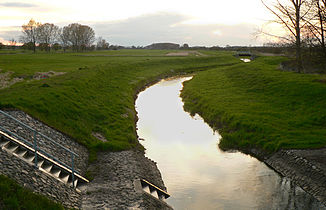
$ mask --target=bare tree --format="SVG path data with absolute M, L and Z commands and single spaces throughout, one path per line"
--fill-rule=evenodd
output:
M 64 51 L 64 53 L 69 46 L 70 44 L 69 40 L 70 38 L 70 31 L 68 27 L 66 27 L 68 26 L 64 27 L 61 29 L 60 30 L 59 41 L 61 44 L 63 48 Z
M 308 22 L 307 20 L 308 26 L 308 28 L 314 37 L 319 43 L 323 51 L 324 56 L 326 57 L 326 49 L 325 40 L 326 14 L 326 0 L 312 0 L 313 7 L 313 11 L 311 19 Z
M 37 32 L 37 27 L 41 24 L 37 22 L 34 21 L 36 20 L 31 19 L 27 24 L 22 26 L 22 32 L 23 34 L 20 38 L 20 40 L 24 43 L 31 43 L 33 46 L 33 50 L 35 54 L 36 51 L 36 44 L 38 35 Z
M 109 44 L 110 43 L 106 42 L 106 40 L 101 37 L 100 36 L 97 40 L 96 48 L 99 49 L 108 49 L 109 48 Z
M 95 39 L 95 34 L 94 30 L 90 27 L 85 25 L 83 25 L 76 23 L 72 23 L 62 29 L 61 37 L 61 41 L 67 41 L 72 47 L 74 51 L 78 51 L 83 50 L 91 46 Z
M 37 40 L 39 44 L 42 44 L 47 47 L 46 48 L 47 51 L 50 51 L 50 47 L 54 44 L 59 34 L 59 27 L 53 24 L 49 23 L 44 23 L 46 24 L 42 24 L 37 27 Z
M 284 0 L 281 2 L 280 0 L 276 0 L 274 4 L 269 6 L 262 0 L 261 1 L 269 11 L 277 17 L 275 21 L 285 27 L 285 28 L 295 40 L 296 56 L 296 63 L 298 72 L 302 72 L 302 60 L 301 39 L 301 31 L 303 27 L 307 24 L 304 20 L 308 15 L 311 7 L 308 0 Z
M 94 30 L 90 27 L 85 25 L 80 25 L 79 28 L 79 32 L 81 43 L 82 50 L 86 49 L 90 47 L 91 47 L 92 43 L 94 43 L 95 39 L 95 34 Z
M 9 44 L 12 50 L 15 50 L 17 42 L 14 38 L 12 38 L 9 40 Z

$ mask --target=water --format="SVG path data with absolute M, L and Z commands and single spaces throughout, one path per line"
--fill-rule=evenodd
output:
M 239 59 L 246 63 L 251 62 L 251 59 L 243 58 Z
M 182 88 L 182 82 L 192 78 L 188 77 L 169 80 L 164 80 L 140 93 L 136 102 L 136 109 L 138 113 L 139 120 L 137 125 L 139 137 L 145 139 L 142 143 L 146 149 L 146 155 L 157 162 L 166 186 L 171 197 L 166 201 L 176 209 L 324 209 L 321 204 L 308 194 L 285 178 L 281 177 L 263 163 L 249 156 L 238 152 L 232 153 L 227 153 L 220 150 L 217 145 L 220 138 L 219 134 L 211 129 L 198 115 L 192 117 L 183 110 L 183 104 L 179 95 Z

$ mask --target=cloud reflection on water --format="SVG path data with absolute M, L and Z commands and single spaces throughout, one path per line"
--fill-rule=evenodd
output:
M 249 156 L 238 152 L 234 153 L 221 152 L 216 146 L 220 138 L 219 134 L 214 132 L 199 116 L 192 117 L 187 113 L 183 111 L 183 104 L 179 96 L 182 86 L 182 82 L 191 78 L 184 78 L 160 82 L 139 94 L 136 104 L 139 120 L 137 125 L 139 137 L 146 139 L 142 143 L 145 147 L 147 156 L 157 162 L 167 188 L 172 197 L 167 202 L 177 209 L 308 209 L 321 209 L 320 204 L 310 196 L 287 180 L 281 177 L 263 163 Z

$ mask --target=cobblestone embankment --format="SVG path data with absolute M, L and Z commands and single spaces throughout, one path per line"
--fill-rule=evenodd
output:
M 173 209 L 165 203 L 149 195 L 141 190 L 137 190 L 136 184 L 140 179 L 144 179 L 152 183 L 162 189 L 166 190 L 159 171 L 156 165 L 156 163 L 145 157 L 143 153 L 136 151 L 124 151 L 120 152 L 107 152 L 99 153 L 97 161 L 89 167 L 90 172 L 95 175 L 94 180 L 88 185 L 86 190 L 83 194 L 82 209 Z
M 141 189 L 139 180 L 144 179 L 152 183 L 162 189 L 166 190 L 156 163 L 145 157 L 143 153 L 138 151 L 108 152 L 103 152 L 98 154 L 98 158 L 96 162 L 88 166 L 88 150 L 70 138 L 33 118 L 21 111 L 6 111 L 6 112 L 29 126 L 42 133 L 68 148 L 80 156 L 76 159 L 76 167 L 83 175 L 88 169 L 95 178 L 86 187 L 84 191 L 80 193 L 49 175 L 35 169 L 32 165 L 25 162 L 13 155 L 0 149 L 0 174 L 3 174 L 15 180 L 21 185 L 33 191 L 44 195 L 68 208 L 97 209 L 173 209 L 164 202 L 148 194 Z M 32 142 L 32 132 L 6 117 L 0 116 L 0 125 Z M 39 147 L 66 163 L 70 163 L 70 155 L 66 154 L 52 143 L 46 141 L 39 137 L 38 142 Z
M 86 172 L 88 161 L 88 151 L 86 148 L 67 136 L 37 120 L 22 111 L 5 111 L 10 115 L 27 125 L 48 137 L 79 155 L 75 157 L 74 162 L 76 169 L 82 174 Z M 71 166 L 71 154 L 60 147 L 46 139 L 38 135 L 37 136 L 37 145 L 43 150 L 48 153 L 52 155 L 69 166 Z M 18 135 L 24 138 L 33 144 L 33 132 L 11 119 L 0 114 L 0 126 L 1 126 Z
M 290 178 L 293 182 L 312 195 L 326 206 L 326 149 L 320 149 L 318 150 L 283 150 L 276 153 L 264 161 L 268 165 L 283 176 Z
M 36 169 L 32 165 L 9 153 L 0 149 L 0 173 L 14 180 L 19 184 L 37 193 L 44 195 L 68 208 L 79 208 L 81 203 L 81 194 L 71 187 L 69 187 L 64 183 L 57 180 L 53 177 L 39 170 L 34 170 Z

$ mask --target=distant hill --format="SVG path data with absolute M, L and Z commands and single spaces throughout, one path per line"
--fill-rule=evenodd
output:
M 180 47 L 180 45 L 179 44 L 171 43 L 154 43 L 145 47 L 147 49 L 179 49 Z

